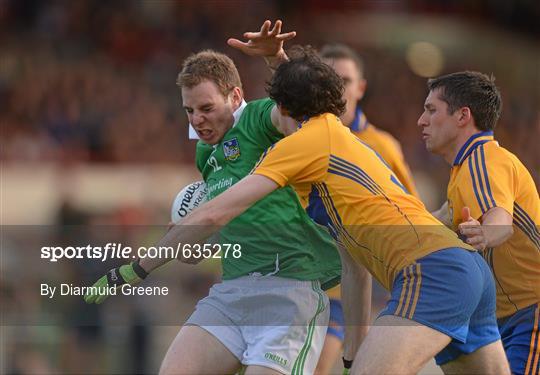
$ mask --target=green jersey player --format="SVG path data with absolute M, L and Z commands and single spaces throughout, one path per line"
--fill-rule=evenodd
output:
M 308 374 L 313 372 L 323 344 L 329 314 L 327 297 L 321 291 L 321 284 L 329 286 L 338 281 L 340 273 L 340 260 L 332 239 L 308 217 L 292 189 L 283 187 L 258 203 L 220 231 L 220 242 L 241 245 L 241 256 L 225 256 L 222 252 L 223 281 L 213 286 L 209 295 L 198 303 L 195 311 L 182 328 L 171 345 L 161 367 L 161 373 L 232 373 L 242 365 L 247 366 L 246 373 L 283 374 Z M 217 196 L 249 173 L 265 150 L 295 128 L 282 117 L 272 101 L 266 99 L 244 103 L 240 79 L 234 63 L 225 55 L 211 51 L 204 51 L 190 57 L 185 61 L 178 79 L 184 106 L 191 124 L 200 140 L 197 146 L 197 165 L 207 184 L 209 199 Z M 166 261 L 143 259 L 138 263 L 112 270 L 114 276 L 120 275 L 120 282 L 137 283 L 149 272 Z M 285 40 L 295 34 L 280 34 L 280 21 L 269 34 L 271 38 Z M 87 295 L 87 301 L 93 302 L 97 299 Z
M 228 280 L 251 274 L 269 274 L 302 280 L 320 280 L 324 284 L 329 280 L 335 281 L 336 265 L 339 260 L 329 235 L 310 219 L 298 200 L 294 190 L 286 188 L 277 191 L 252 207 L 220 231 L 220 242 L 230 244 L 240 244 L 242 255 L 222 257 L 223 279 Z M 197 166 L 207 184 L 208 200 L 212 199 L 247 175 L 253 168 L 263 152 L 284 136 L 273 124 L 271 113 L 275 105 L 270 99 L 261 99 L 249 103 L 243 102 L 234 113 L 234 123 L 217 144 L 208 144 L 201 140 L 197 144 Z M 210 58 L 223 58 L 213 52 L 207 51 L 193 56 L 193 65 Z M 186 96 L 188 102 L 193 98 Z M 189 106 L 187 112 L 194 110 Z

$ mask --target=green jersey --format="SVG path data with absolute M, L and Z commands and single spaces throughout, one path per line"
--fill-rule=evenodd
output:
M 341 270 L 340 259 L 333 240 L 326 231 L 311 220 L 300 203 L 296 194 L 291 187 L 287 186 L 273 192 L 236 218 L 220 231 L 220 243 L 239 244 L 241 248 L 241 257 L 222 256 L 223 280 L 232 279 L 254 273 L 267 274 L 303 280 L 320 280 L 323 286 L 329 287 L 338 283 Z M 197 146 L 196 163 L 207 185 L 208 199 L 214 198 L 248 175 L 266 149 L 281 139 L 283 135 L 272 125 L 270 113 L 275 103 L 269 99 L 261 99 L 249 103 L 236 112 L 234 125 L 217 145 L 208 145 L 199 140 Z

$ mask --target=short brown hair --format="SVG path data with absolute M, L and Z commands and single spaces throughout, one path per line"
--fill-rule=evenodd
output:
M 178 75 L 176 83 L 180 88 L 184 87 L 191 88 L 199 84 L 205 80 L 208 80 L 215 83 L 222 94 L 226 96 L 231 92 L 234 87 L 242 87 L 240 77 L 237 69 L 233 61 L 227 55 L 211 50 L 204 50 L 188 57 L 183 63 L 181 72 Z
M 494 129 L 500 115 L 502 103 L 501 96 L 499 91 L 495 84 L 495 79 L 493 75 L 488 76 L 479 72 L 467 71 L 463 71 L 442 76 L 428 80 L 427 86 L 431 92 L 440 87 L 440 99 L 446 102 L 448 106 L 448 113 L 451 114 L 460 108 L 465 107 L 469 108 L 474 119 L 477 129 L 484 131 L 489 131 Z
M 324 59 L 343 59 L 352 60 L 355 64 L 361 77 L 364 76 L 364 65 L 363 61 L 357 53 L 351 48 L 343 44 L 335 44 L 327 44 L 322 47 L 319 53 L 320 57 Z

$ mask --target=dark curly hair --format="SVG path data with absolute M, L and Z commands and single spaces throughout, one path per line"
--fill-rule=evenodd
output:
M 345 111 L 345 102 L 342 98 L 344 87 L 342 79 L 337 75 L 333 69 L 322 61 L 311 47 L 295 46 L 288 51 L 289 61 L 281 64 L 277 69 L 268 85 L 267 91 L 270 97 L 280 106 L 289 112 L 289 116 L 299 121 L 326 113 L 331 113 L 339 116 Z

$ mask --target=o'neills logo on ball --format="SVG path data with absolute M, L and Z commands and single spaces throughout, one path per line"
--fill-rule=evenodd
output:
M 194 195 L 203 183 L 194 183 L 188 187 L 184 195 L 180 206 L 177 212 L 180 217 L 184 217 L 195 208 L 196 208 L 205 200 L 206 192 L 206 188 L 196 194 L 194 202 L 192 202 Z M 190 202 L 192 207 L 190 211 Z

